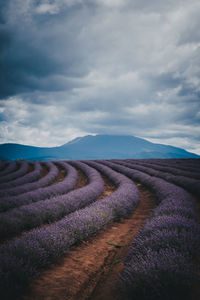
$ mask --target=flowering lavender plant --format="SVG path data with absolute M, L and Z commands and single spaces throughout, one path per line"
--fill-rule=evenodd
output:
M 25 175 L 18 178 L 12 180 L 8 182 L 0 184 L 0 195 L 1 197 L 11 195 L 16 195 L 17 193 L 21 194 L 20 189 L 17 188 L 21 185 L 22 185 L 33 182 L 34 181 L 39 180 L 41 174 L 42 168 L 41 164 L 39 162 L 35 162 L 34 164 L 33 162 L 33 171 L 30 172 L 25 174 Z
M 21 237 L 13 239 L 0 247 L 0 273 L 2 276 L 0 283 L 0 290 L 2 297 L 17 297 L 20 293 L 28 284 L 31 278 L 37 276 L 40 269 L 55 261 L 59 257 L 69 251 L 70 247 L 83 240 L 87 239 L 104 227 L 115 220 L 119 217 L 124 217 L 131 213 L 138 205 L 139 197 L 138 189 L 134 183 L 123 175 L 104 166 L 101 168 L 105 174 L 109 174 L 111 181 L 118 183 L 117 190 L 107 197 L 91 204 L 87 207 L 76 211 L 65 217 L 59 221 L 52 224 L 47 227 L 34 229 L 21 235 Z M 75 161 L 71 164 L 77 164 Z
M 50 177 L 50 173 L 47 179 L 47 176 L 46 176 L 37 182 L 30 184 L 35 187 L 34 188 L 38 187 L 36 190 L 18 195 L 19 196 L 12 196 L 5 198 L 1 198 L 0 201 L 0 211 L 5 211 L 10 209 L 42 200 L 61 194 L 64 194 L 69 191 L 76 185 L 77 179 L 78 178 L 77 173 L 73 170 L 73 175 L 70 181 L 69 180 L 69 179 L 72 174 L 72 166 L 71 166 L 64 162 L 60 163 L 60 164 L 65 171 L 67 175 L 65 176 L 64 180 L 54 185 L 50 185 L 40 189 L 41 181 L 43 179 L 42 185 L 46 182 L 46 184 L 48 184 L 57 178 L 58 174 L 58 168 L 53 164 L 52 163 L 51 175 Z
M 125 260 L 125 267 L 120 277 L 119 286 L 124 293 L 127 299 L 158 299 L 188 299 L 195 273 L 194 259 L 200 247 L 200 228 L 197 222 L 194 201 L 191 195 L 181 188 L 162 179 L 147 174 L 137 170 L 128 168 L 117 163 L 105 161 L 103 163 L 118 171 L 120 171 L 132 178 L 138 180 L 153 190 L 156 194 L 158 206 L 152 213 L 132 245 L 129 253 Z M 145 170 L 141 167 L 140 170 Z
M 13 236 L 20 233 L 24 230 L 29 230 L 33 228 L 41 225 L 45 223 L 51 223 L 78 209 L 82 208 L 90 204 L 94 201 L 103 193 L 104 187 L 104 183 L 99 173 L 94 169 L 82 163 L 78 162 L 73 164 L 84 172 L 87 177 L 89 184 L 79 189 L 70 192 L 61 196 L 54 197 L 46 200 L 40 201 L 27 205 L 22 206 L 0 214 L 0 235 L 1 239 L 5 239 Z M 73 167 L 69 167 L 68 174 L 66 180 L 69 187 L 74 185 L 77 180 L 77 171 Z
M 15 160 L 14 162 L 8 163 L 2 171 L 0 171 L 0 180 L 3 179 L 4 176 L 17 170 L 18 166 L 17 162 Z

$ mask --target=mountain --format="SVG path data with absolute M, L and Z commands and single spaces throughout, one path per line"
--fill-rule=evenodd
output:
M 59 160 L 92 159 L 137 158 L 199 158 L 200 156 L 189 152 L 183 149 L 171 146 L 152 143 L 144 139 L 132 136 L 120 135 L 99 135 L 93 136 L 89 135 L 87 136 L 77 138 L 61 146 L 51 148 L 27 146 L 28 145 L 13 144 L 9 143 L 0 145 L 0 159 L 14 160 L 18 159 L 37 160 Z

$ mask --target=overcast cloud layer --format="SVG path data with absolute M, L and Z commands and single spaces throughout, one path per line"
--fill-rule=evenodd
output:
M 14 0 L 1 0 L 0 9 L 0 143 L 13 142 L 41 146 L 54 146 L 63 144 L 75 137 L 90 134 L 128 134 L 146 138 L 152 141 L 178 146 L 200 154 L 200 0 L 194 0 L 129 0 Z

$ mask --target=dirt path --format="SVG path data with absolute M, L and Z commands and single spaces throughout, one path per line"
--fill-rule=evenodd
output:
M 105 176 L 101 174 L 101 175 L 103 179 L 105 184 L 104 188 L 104 192 L 102 193 L 98 199 L 99 200 L 104 198 L 110 195 L 110 194 L 116 190 L 116 187 L 105 177 L 107 176 Z
M 42 168 L 40 175 L 40 179 L 48 174 L 49 171 L 48 170 L 43 164 L 41 164 Z
M 127 252 L 134 238 L 155 206 L 154 196 L 145 188 L 140 186 L 141 202 L 134 213 L 129 218 L 117 223 L 111 224 L 106 230 L 102 231 L 94 238 L 90 241 L 82 243 L 81 245 L 71 250 L 67 256 L 61 259 L 57 265 L 53 266 L 43 273 L 40 278 L 32 283 L 29 293 L 22 299 L 27 300 L 58 300 L 62 299 L 73 300 L 84 300 L 88 299 L 95 300 L 122 300 L 118 292 L 114 288 L 118 275 L 123 267 L 123 263 L 122 259 Z M 121 245 L 120 249 L 106 243 L 111 242 Z
M 58 176 L 54 181 L 53 183 L 49 184 L 50 185 L 54 185 L 60 183 L 64 179 L 66 175 L 66 171 L 62 168 L 60 166 L 56 165 L 57 169 L 58 167 L 59 172 Z
M 31 163 L 29 163 L 29 168 L 27 173 L 33 172 L 34 170 L 34 165 Z
M 78 181 L 74 189 L 78 189 L 83 187 L 87 185 L 88 183 L 87 177 L 86 176 L 80 169 L 76 169 L 78 173 Z
M 76 169 L 76 170 L 78 173 L 78 180 L 76 186 L 72 189 L 75 190 L 81 188 L 87 185 L 88 183 L 87 177 L 86 176 L 80 169 Z M 57 166 L 59 170 L 59 174 L 55 181 L 50 185 L 56 184 L 62 181 L 63 181 L 63 180 L 66 175 L 66 174 L 65 170 L 61 168 L 58 166 Z

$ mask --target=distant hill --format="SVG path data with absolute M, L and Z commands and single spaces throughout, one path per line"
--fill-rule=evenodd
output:
M 132 136 L 120 135 L 98 135 L 94 136 L 88 135 L 88 136 L 77 138 L 61 146 L 49 148 L 29 146 L 9 143 L 0 145 L 0 159 L 15 160 L 21 159 L 34 160 L 64 160 L 87 159 L 111 159 L 117 158 L 121 159 L 126 158 L 199 158 L 200 156 L 189 152 L 183 149 L 171 146 L 153 143 L 150 142 L 144 139 Z

